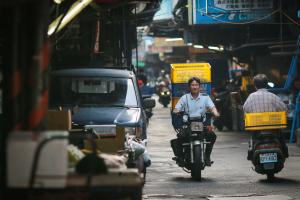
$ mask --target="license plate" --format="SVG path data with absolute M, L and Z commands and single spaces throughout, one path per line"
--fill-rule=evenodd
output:
M 267 153 L 263 154 L 260 154 L 260 163 L 270 163 L 277 162 L 277 153 Z
M 191 125 L 191 130 L 194 131 L 203 131 L 203 123 L 201 122 L 192 122 Z

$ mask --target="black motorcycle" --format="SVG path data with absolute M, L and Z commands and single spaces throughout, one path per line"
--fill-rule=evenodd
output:
M 206 167 L 205 160 L 205 153 L 206 145 L 210 143 L 205 140 L 205 134 L 208 130 L 208 126 L 211 123 L 206 123 L 211 120 L 206 118 L 208 115 L 195 118 L 191 118 L 186 114 L 176 116 L 172 114 L 172 121 L 173 125 L 177 133 L 177 139 L 171 140 L 171 145 L 173 149 L 175 155 L 179 156 L 173 158 L 179 166 L 183 168 L 186 172 L 191 173 L 192 178 L 196 180 L 201 180 L 201 171 Z M 182 115 L 182 126 L 177 126 L 179 125 L 173 122 L 178 120 Z M 173 120 L 173 117 L 178 118 Z
M 152 109 L 154 108 L 146 108 L 144 109 L 145 111 L 147 123 L 148 124 L 150 119 L 153 115 L 153 110 Z M 148 98 L 152 98 L 152 95 L 142 95 L 143 100 L 144 99 Z
M 167 107 L 171 100 L 171 93 L 170 89 L 166 86 L 165 86 L 161 88 L 158 94 L 159 98 L 158 102 L 159 101 L 164 107 Z
M 214 96 L 213 101 L 217 109 L 220 114 L 220 117 L 215 120 L 214 123 L 215 127 L 220 131 L 224 130 L 223 129 L 223 127 L 225 127 L 229 130 L 232 130 L 232 114 L 230 98 L 230 91 L 226 90 L 225 91 L 218 93 Z
M 258 173 L 267 175 L 267 179 L 271 182 L 274 178 L 274 174 L 279 172 L 283 169 L 286 156 L 283 152 L 283 146 L 279 139 L 279 134 L 280 134 L 278 130 L 272 131 L 261 131 L 254 134 L 249 143 L 248 157 L 246 158 L 252 162 L 254 166 L 254 170 Z

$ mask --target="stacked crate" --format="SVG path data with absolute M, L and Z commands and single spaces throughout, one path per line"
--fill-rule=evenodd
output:
M 211 93 L 211 67 L 209 63 L 177 63 L 175 64 L 171 64 L 171 72 L 172 94 L 172 108 L 173 110 L 175 106 L 179 100 L 181 96 L 189 92 L 187 83 L 190 77 L 198 77 L 201 81 L 202 93 L 206 93 L 210 95 Z

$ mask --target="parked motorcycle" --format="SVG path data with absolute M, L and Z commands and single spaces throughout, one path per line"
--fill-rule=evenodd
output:
M 230 91 L 225 90 L 225 91 L 218 93 L 214 96 L 213 101 L 217 109 L 220 114 L 220 117 L 214 121 L 214 124 L 216 128 L 220 131 L 222 131 L 224 126 L 229 130 L 232 130 L 232 115 L 230 97 Z
M 173 149 L 174 153 L 180 151 L 182 156 L 183 157 L 175 157 L 172 159 L 177 161 L 175 162 L 187 172 L 191 174 L 192 178 L 196 180 L 201 180 L 202 177 L 201 172 L 206 167 L 205 160 L 205 153 L 206 145 L 210 143 L 205 140 L 205 134 L 208 130 L 208 126 L 210 121 L 205 117 L 209 115 L 195 118 L 190 118 L 187 114 L 183 114 L 182 119 L 182 128 L 175 128 L 174 123 L 172 123 L 177 133 L 178 139 L 171 140 L 171 145 Z M 176 146 L 180 149 L 174 149 L 176 145 L 173 144 L 176 142 L 181 145 Z
M 145 110 L 145 111 L 147 122 L 148 125 L 150 119 L 153 115 L 152 108 L 147 108 L 143 110 Z M 149 95 L 142 95 L 143 100 L 144 99 L 146 98 L 150 98 L 153 96 Z

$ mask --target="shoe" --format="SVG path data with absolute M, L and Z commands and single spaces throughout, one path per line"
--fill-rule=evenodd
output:
M 206 159 L 205 160 L 205 165 L 209 167 L 210 167 L 214 162 L 210 160 L 210 158 Z

